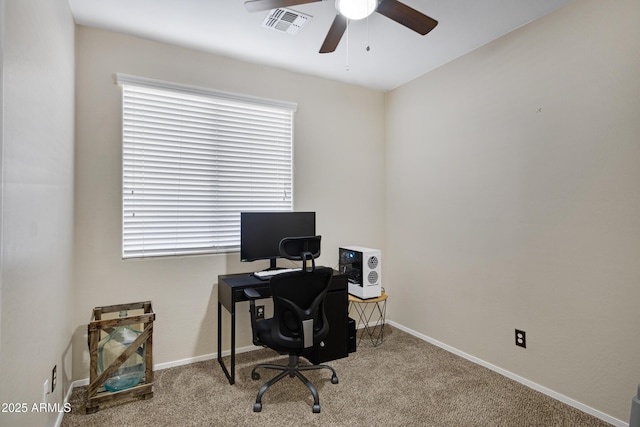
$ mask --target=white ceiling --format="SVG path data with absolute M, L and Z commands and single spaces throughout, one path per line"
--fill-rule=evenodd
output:
M 377 13 L 367 19 L 353 22 L 334 53 L 320 55 L 318 51 L 335 16 L 335 0 L 327 0 L 290 8 L 312 17 L 298 33 L 293 35 L 263 28 L 262 23 L 269 11 L 249 13 L 244 6 L 244 0 L 68 0 L 77 24 L 111 30 L 230 57 L 381 90 L 388 91 L 483 45 L 572 1 L 568 0 L 402 0 L 402 2 L 439 21 L 438 26 L 427 35 L 422 36 Z

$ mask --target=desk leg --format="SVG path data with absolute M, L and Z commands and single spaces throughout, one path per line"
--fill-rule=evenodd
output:
M 218 302 L 218 338 L 217 342 L 218 346 L 218 354 L 217 359 L 224 373 L 228 380 L 230 385 L 235 384 L 235 303 L 232 303 L 231 318 L 231 346 L 230 351 L 231 355 L 230 366 L 230 373 L 227 369 L 222 359 L 222 348 L 221 344 L 222 326 L 222 306 L 220 302 Z

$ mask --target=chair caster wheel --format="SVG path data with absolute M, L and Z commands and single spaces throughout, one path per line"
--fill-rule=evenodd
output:
M 256 372 L 252 372 L 251 376 L 252 380 L 259 380 L 261 378 L 260 374 Z
M 253 407 L 253 411 L 256 412 L 261 412 L 262 406 L 262 404 L 260 403 L 254 403 Z
M 318 404 L 314 404 L 312 408 L 312 412 L 315 413 L 320 413 L 320 405 Z
M 338 377 L 334 375 L 333 377 L 332 375 L 331 382 L 333 384 L 338 384 L 339 382 Z

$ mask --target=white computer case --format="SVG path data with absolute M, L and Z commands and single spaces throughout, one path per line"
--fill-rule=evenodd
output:
M 358 246 L 347 246 L 339 248 L 339 264 L 340 272 L 349 274 L 348 292 L 353 295 L 359 298 L 364 299 L 379 297 L 382 291 L 381 278 L 381 251 L 376 249 L 367 248 Z

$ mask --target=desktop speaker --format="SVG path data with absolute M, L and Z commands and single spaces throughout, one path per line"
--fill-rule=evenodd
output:
M 381 282 L 381 254 L 380 250 L 373 249 L 356 246 L 339 248 L 339 271 L 346 274 L 348 278 L 348 289 L 349 293 L 359 298 L 364 299 L 379 297 L 382 289 Z

